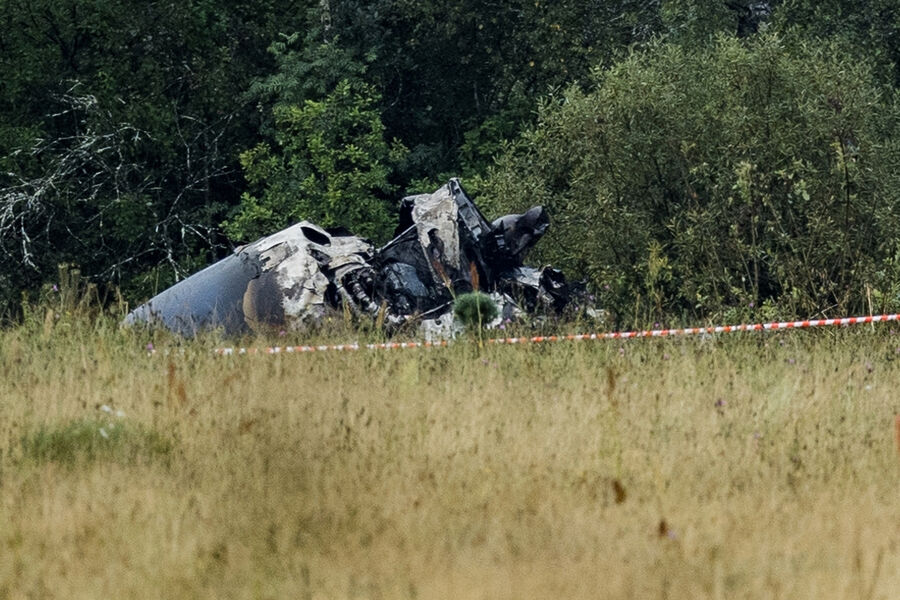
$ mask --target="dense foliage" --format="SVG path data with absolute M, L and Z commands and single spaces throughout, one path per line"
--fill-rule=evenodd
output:
M 219 255 L 223 240 L 217 225 L 238 201 L 243 185 L 236 154 L 258 136 L 259 120 L 253 106 L 240 98 L 260 71 L 269 69 L 272 61 L 265 49 L 282 27 L 303 28 L 307 15 L 295 16 L 294 1 L 226 2 L 135 3 L 118 0 L 3 0 L 0 4 L 0 66 L 4 80 L 0 100 L 0 249 L 4 257 L 0 278 L 0 298 L 15 301 L 19 290 L 32 288 L 53 278 L 59 262 L 74 262 L 100 283 L 111 282 L 136 297 L 147 294 Z
M 384 128 L 376 107 L 377 96 L 367 87 L 356 91 L 348 80 L 343 80 L 321 101 L 306 100 L 303 105 L 281 105 L 275 108 L 275 135 L 277 150 L 263 143 L 241 154 L 241 161 L 249 184 L 262 190 L 259 196 L 245 194 L 238 213 L 226 225 L 226 230 L 234 239 L 253 239 L 281 229 L 296 221 L 308 219 L 324 227 L 354 225 L 356 233 L 385 241 L 393 227 L 387 200 L 397 189 L 387 181 L 392 169 L 405 155 L 405 148 L 399 142 L 389 146 L 384 140 Z
M 605 304 L 621 317 L 640 321 L 694 313 L 707 315 L 730 308 L 776 305 L 793 314 L 812 314 L 824 309 L 865 310 L 866 290 L 880 299 L 890 290 L 892 304 L 896 295 L 898 240 L 897 109 L 866 63 L 854 60 L 836 45 L 787 44 L 779 36 L 766 34 L 746 43 L 730 37 L 719 38 L 713 46 L 695 49 L 660 43 L 595 74 L 594 88 L 587 93 L 575 88 L 542 104 L 540 122 L 502 160 L 487 189 L 500 208 L 516 209 L 537 201 L 549 207 L 555 227 L 542 256 L 596 282 Z
M 671 0 L 456 2 L 393 0 L 299 0 L 158 2 L 132 3 L 119 0 L 0 0 L 0 67 L 4 72 L 0 110 L 0 317 L 16 315 L 22 294 L 53 283 L 60 263 L 72 263 L 103 289 L 121 289 L 127 299 L 138 301 L 249 239 L 300 218 L 344 226 L 379 240 L 388 234 L 399 195 L 431 189 L 450 175 L 462 175 L 470 189 L 484 189 L 494 208 L 520 206 L 536 195 L 553 208 L 556 240 L 544 255 L 561 261 L 572 278 L 586 276 L 603 289 L 604 302 L 623 317 L 642 319 L 717 312 L 766 301 L 786 313 L 860 307 L 864 298 L 894 303 L 894 101 L 898 75 L 900 11 L 892 0 L 866 2 L 790 0 Z M 591 230 L 579 231 L 577 222 L 602 213 Z

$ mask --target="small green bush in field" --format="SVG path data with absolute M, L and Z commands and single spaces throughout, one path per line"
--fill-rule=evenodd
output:
M 77 463 L 101 460 L 130 463 L 168 456 L 172 450 L 172 443 L 156 432 L 134 424 L 118 421 L 91 419 L 83 419 L 64 423 L 43 426 L 22 438 L 22 453 L 24 458 L 42 462 L 53 462 L 72 465 Z
M 593 88 L 587 93 L 575 87 L 543 103 L 536 128 L 525 134 L 500 161 L 483 188 L 484 205 L 497 212 L 516 212 L 540 202 L 549 210 L 553 225 L 536 258 L 593 281 L 602 303 L 622 325 L 667 320 L 717 318 L 767 305 L 783 316 L 895 309 L 900 298 L 900 172 L 896 168 L 900 152 L 898 103 L 879 84 L 870 65 L 853 57 L 836 43 L 802 44 L 764 33 L 748 41 L 723 36 L 710 45 L 689 48 L 660 42 L 596 73 Z
M 474 292 L 462 294 L 456 298 L 454 306 L 454 313 L 456 317 L 462 324 L 468 328 L 481 328 L 496 318 L 498 314 L 498 308 L 496 304 L 489 295 L 478 291 Z

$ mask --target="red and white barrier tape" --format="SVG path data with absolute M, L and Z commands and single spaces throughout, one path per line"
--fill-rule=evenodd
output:
M 860 324 L 896 321 L 900 320 L 900 314 L 887 314 L 855 317 L 735 325 L 671 329 L 662 329 L 638 331 L 503 338 L 488 339 L 485 343 L 499 345 L 591 340 L 622 339 L 711 334 L 753 331 L 767 331 L 810 328 L 830 326 L 846 326 Z M 436 342 L 393 342 L 361 345 L 356 343 L 336 345 L 298 346 L 279 346 L 264 348 L 220 348 L 215 351 L 217 355 L 300 353 L 338 351 L 379 350 L 444 347 L 449 345 L 448 341 Z

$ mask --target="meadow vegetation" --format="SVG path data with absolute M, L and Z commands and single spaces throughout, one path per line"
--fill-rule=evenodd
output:
M 892 428 L 900 407 L 900 337 L 895 326 L 717 337 L 503 347 L 462 343 L 444 349 L 296 355 L 214 356 L 215 337 L 185 342 L 157 333 L 119 330 L 113 318 L 34 320 L 0 334 L 0 598 L 290 598 L 893 598 L 900 585 L 900 461 Z

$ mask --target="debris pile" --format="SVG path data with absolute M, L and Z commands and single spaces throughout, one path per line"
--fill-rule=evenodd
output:
M 544 209 L 537 205 L 523 214 L 503 216 L 490 224 L 454 178 L 433 193 L 407 197 L 401 201 L 399 225 L 392 240 L 377 250 L 369 241 L 342 230 L 327 230 L 305 221 L 236 249 L 233 254 L 174 285 L 126 315 L 125 324 L 158 324 L 188 337 L 201 330 L 221 328 L 227 336 L 284 329 L 300 329 L 320 322 L 331 311 L 348 309 L 359 316 L 382 317 L 388 328 L 414 321 L 434 330 L 446 329 L 452 320 L 453 297 L 477 288 L 490 293 L 501 308 L 501 319 L 525 312 L 559 313 L 569 302 L 569 289 L 561 272 L 550 267 L 534 268 L 522 265 L 524 255 L 546 231 L 550 222 Z

